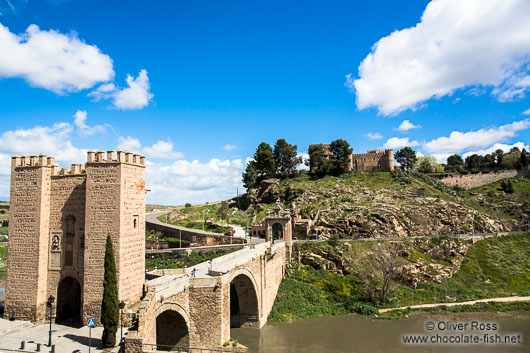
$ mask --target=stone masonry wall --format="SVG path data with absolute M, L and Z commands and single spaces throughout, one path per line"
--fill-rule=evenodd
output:
M 87 179 L 86 186 L 87 190 L 86 195 L 85 243 L 86 247 L 85 262 L 85 274 L 83 290 L 84 294 L 83 310 L 84 314 L 83 321 L 86 322 L 89 317 L 100 317 L 100 309 L 103 292 L 104 262 L 106 238 L 109 233 L 113 241 L 113 247 L 116 257 L 116 263 L 119 264 L 118 238 L 120 227 L 120 203 L 121 185 L 120 164 L 110 163 L 87 163 L 86 168 Z
M 86 175 L 82 174 L 77 175 L 51 176 L 51 183 L 50 227 L 49 241 L 52 242 L 53 236 L 58 235 L 60 239 L 60 251 L 50 250 L 50 260 L 48 266 L 48 275 L 47 296 L 53 295 L 59 301 L 58 292 L 58 287 L 61 280 L 67 277 L 72 277 L 76 279 L 82 288 L 84 275 L 84 253 L 86 185 Z M 65 237 L 66 231 L 65 226 L 65 221 L 67 217 L 74 217 L 73 258 L 73 266 L 64 266 Z M 83 302 L 83 293 L 81 293 L 81 305 Z
M 439 180 L 443 183 L 448 186 L 453 186 L 457 185 L 463 188 L 467 189 L 476 187 L 495 182 L 505 178 L 509 178 L 514 177 L 518 175 L 518 170 L 508 170 L 492 173 L 485 173 L 461 175 L 457 175 L 444 178 Z
M 119 246 L 118 280 L 119 296 L 120 300 L 131 303 L 138 301 L 142 294 L 142 290 L 145 277 L 145 167 L 127 164 L 121 164 L 121 199 L 120 212 L 121 216 Z
M 21 167 L 13 165 L 11 177 L 11 185 L 9 225 L 9 249 L 7 262 L 6 305 L 5 311 L 8 318 L 16 308 L 16 318 L 41 322 L 45 319 L 46 305 L 46 272 L 48 261 L 48 225 L 50 198 L 50 168 L 38 166 L 32 161 L 30 168 L 23 165 L 29 165 L 29 160 L 23 161 Z

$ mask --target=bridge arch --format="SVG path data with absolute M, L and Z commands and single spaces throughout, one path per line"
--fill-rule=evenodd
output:
M 259 328 L 259 324 L 261 315 L 261 306 L 258 286 L 254 276 L 250 270 L 244 268 L 240 268 L 231 274 L 230 297 L 230 308 L 231 317 L 230 321 L 231 327 L 255 327 Z
M 163 351 L 182 350 L 186 351 L 189 347 L 190 320 L 186 311 L 177 303 L 166 302 L 158 306 L 156 310 L 156 338 L 157 350 Z

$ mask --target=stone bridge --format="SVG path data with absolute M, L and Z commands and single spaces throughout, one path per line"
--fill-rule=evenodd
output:
M 198 349 L 205 349 L 229 351 L 247 351 L 242 345 L 223 347 L 230 339 L 230 327 L 244 327 L 261 328 L 266 322 L 273 305 L 277 291 L 284 273 L 288 247 L 284 241 L 271 244 L 270 242 L 248 245 L 243 249 L 186 269 L 152 271 L 149 275 L 158 277 L 147 282 L 144 287 L 144 296 L 139 305 L 137 313 L 137 327 L 130 331 L 125 340 L 125 351 L 134 353 L 166 350 L 191 351 Z M 195 267 L 195 276 L 191 273 Z

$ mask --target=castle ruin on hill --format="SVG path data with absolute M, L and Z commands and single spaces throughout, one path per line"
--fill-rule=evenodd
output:
M 45 321 L 47 300 L 50 295 L 56 297 L 56 321 L 70 320 L 86 322 L 89 317 L 99 317 L 103 292 L 104 262 L 106 238 L 110 233 L 115 253 L 119 298 L 130 303 L 136 303 L 142 295 L 145 272 L 145 156 L 120 151 L 96 152 L 88 151 L 86 164 L 73 164 L 71 170 L 58 169 L 53 157 L 39 156 L 12 157 L 9 229 L 9 248 L 7 262 L 5 313 L 7 317 L 33 321 L 39 323 Z
M 351 154 L 349 163 L 344 171 L 355 171 L 372 172 L 381 171 L 390 172 L 394 170 L 393 149 L 373 149 L 375 150 L 370 150 L 365 153 L 355 154 L 356 153 Z M 330 144 L 323 144 L 326 154 L 329 160 L 332 156 L 332 152 L 330 150 Z

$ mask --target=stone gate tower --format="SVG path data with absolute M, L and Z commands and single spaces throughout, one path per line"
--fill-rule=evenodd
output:
M 5 316 L 41 323 L 47 319 L 46 306 L 47 298 L 52 294 L 56 299 L 53 308 L 57 321 L 81 319 L 85 324 L 88 317 L 99 317 L 103 288 L 105 243 L 108 233 L 112 237 L 116 260 L 119 299 L 132 304 L 140 299 L 145 275 L 145 156 L 120 151 L 96 152 L 88 151 L 86 165 L 73 164 L 71 170 L 58 170 L 53 157 L 39 156 L 12 157 L 6 296 Z

